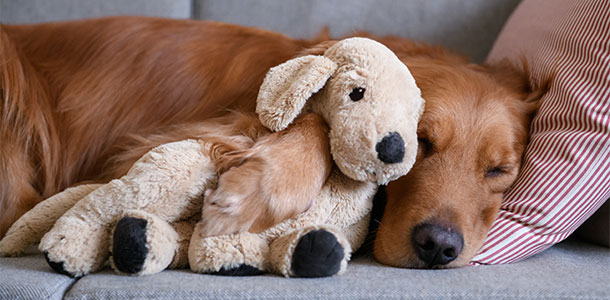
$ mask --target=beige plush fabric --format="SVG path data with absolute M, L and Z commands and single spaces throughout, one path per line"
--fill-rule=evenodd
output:
M 281 274 L 285 276 L 291 276 L 290 265 L 294 248 L 302 236 L 311 231 L 319 229 L 325 229 L 333 234 L 346 251 L 340 272 L 344 270 L 351 253 L 351 249 L 357 249 L 364 240 L 368 223 L 369 212 L 372 207 L 372 199 L 376 191 L 377 184 L 369 182 L 360 182 L 348 178 L 335 168 L 332 172 L 322 191 L 309 210 L 292 219 L 287 220 L 259 234 L 243 233 L 224 236 L 207 237 L 199 234 L 197 227 L 192 237 L 189 252 L 189 258 L 191 269 L 196 272 L 206 272 L 217 271 L 223 268 L 232 268 L 244 263 L 261 269 Z M 254 252 L 256 256 L 248 255 Z
M 319 196 L 308 211 L 275 226 L 255 237 L 249 233 L 212 237 L 206 237 L 196 226 L 189 250 L 189 258 L 191 269 L 196 272 L 211 272 L 246 264 L 288 276 L 292 275 L 290 267 L 293 251 L 302 236 L 314 230 L 323 229 L 333 234 L 345 252 L 339 273 L 344 271 L 352 249 L 358 248 L 365 238 L 368 218 L 377 183 L 384 184 L 407 173 L 414 163 L 417 150 L 416 127 L 424 105 L 420 91 L 406 66 L 384 45 L 366 38 L 350 38 L 338 42 L 325 51 L 323 56 L 307 56 L 294 59 L 271 69 L 262 84 L 257 101 L 257 112 L 263 124 L 273 130 L 283 130 L 301 113 L 310 112 L 321 114 L 330 127 L 331 154 L 338 168 L 334 169 Z M 400 135 L 404 141 L 405 155 L 401 162 L 388 164 L 379 160 L 376 145 L 383 137 L 392 132 Z M 363 97 L 354 101 L 349 94 L 356 89 L 363 89 Z M 252 260 L 250 253 L 256 253 L 257 262 Z
M 257 103 L 257 112 L 261 120 L 265 126 L 274 131 L 279 131 L 285 129 L 301 112 L 309 98 L 323 87 L 328 79 L 337 69 L 337 65 L 331 60 L 325 57 L 321 56 L 308 55 L 291 60 L 288 62 L 271 69 L 266 76 L 266 79 L 261 86 Z
M 355 180 L 364 181 L 375 181 L 380 184 L 385 184 L 405 174 L 412 166 L 415 160 L 417 144 L 416 126 L 423 109 L 424 101 L 412 75 L 408 69 L 391 50 L 378 42 L 365 38 L 351 38 L 340 41 L 326 50 L 323 56 L 307 56 L 291 60 L 270 70 L 261 87 L 256 110 L 263 124 L 274 131 L 284 129 L 301 112 L 313 112 L 321 114 L 330 127 L 330 145 L 334 161 L 344 174 Z M 392 132 L 398 133 L 404 141 L 406 150 L 404 159 L 399 163 L 388 164 L 377 159 L 376 144 L 385 136 Z M 351 101 L 349 94 L 354 88 L 361 88 L 365 90 L 363 100 Z
M 181 220 L 187 220 L 200 211 L 203 200 L 202 196 L 206 188 L 214 185 L 216 178 L 215 168 L 202 149 L 203 144 L 194 140 L 186 140 L 156 147 L 137 161 L 125 176 L 103 185 L 81 199 L 57 221 L 51 230 L 47 232 L 40 242 L 39 249 L 47 254 L 52 261 L 62 262 L 66 271 L 77 276 L 84 275 L 97 270 L 108 260 L 111 241 L 112 226 L 126 214 L 144 218 L 149 221 L 147 228 L 149 256 L 156 256 L 147 262 L 141 274 L 150 274 L 164 269 L 174 260 L 174 256 L 180 248 L 180 237 L 169 223 Z
M 173 260 L 180 246 L 179 241 L 180 236 L 171 224 L 166 222 L 153 214 L 137 210 L 129 210 L 119 218 L 130 217 L 141 219 L 147 221 L 146 234 L 146 243 L 148 250 L 144 265 L 148 266 L 139 272 L 130 275 L 147 275 L 157 273 L 167 268 Z M 114 257 L 110 256 L 110 261 L 112 268 L 118 273 L 123 273 L 115 266 Z M 113 239 L 109 239 L 110 243 L 109 251 L 111 252 Z
M 39 242 L 42 237 L 52 228 L 56 220 L 60 218 L 64 213 L 75 205 L 78 201 L 101 185 L 102 184 L 87 184 L 70 188 L 41 202 L 14 223 L 5 236 L 0 242 L 0 256 L 16 256 L 22 254 L 25 249 Z
M 350 259 L 352 249 L 351 246 L 339 228 L 328 225 L 319 225 L 315 226 L 310 226 L 296 230 L 275 240 L 271 246 L 271 250 L 268 268 L 274 272 L 289 277 L 293 275 L 291 268 L 292 264 L 292 254 L 300 239 L 306 234 L 313 231 L 322 229 L 332 233 L 338 238 L 338 242 L 343 246 L 344 252 L 344 256 L 339 270 L 337 274 L 342 274 L 345 270 Z
M 218 179 L 215 168 L 208 156 L 210 146 L 201 140 L 185 140 L 156 147 L 138 160 L 125 176 L 100 186 L 83 186 L 67 190 L 48 200 L 18 221 L 0 245 L 4 255 L 16 255 L 27 244 L 34 242 L 43 234 L 39 247 L 53 262 L 62 262 L 66 272 L 78 276 L 97 271 L 110 257 L 111 265 L 115 266 L 115 257 L 111 257 L 113 227 L 122 217 L 133 217 L 146 221 L 146 247 L 148 251 L 142 270 L 133 275 L 153 274 L 169 267 L 186 267 L 187 261 L 194 272 L 212 272 L 247 265 L 286 276 L 293 276 L 291 268 L 293 252 L 301 237 L 315 230 L 324 230 L 333 235 L 344 251 L 338 274 L 344 271 L 353 249 L 357 249 L 364 240 L 373 199 L 377 185 L 406 174 L 414 162 L 417 150 L 416 131 L 418 118 L 423 110 L 423 100 L 413 78 L 403 63 L 384 45 L 365 38 L 352 38 L 338 42 L 327 50 L 323 56 L 307 56 L 294 59 L 270 70 L 260 91 L 257 109 L 262 122 L 274 130 L 282 130 L 302 113 L 311 112 L 321 114 L 330 127 L 331 153 L 336 164 L 310 209 L 263 232 L 256 234 L 247 232 L 211 237 L 202 233 L 203 223 L 199 221 L 200 212 L 206 209 L 203 199 L 207 189 L 215 189 Z M 377 156 L 376 144 L 390 132 L 400 134 L 404 140 L 404 157 L 401 162 L 383 163 Z M 356 101 L 349 98 L 353 89 L 363 89 L 363 96 Z M 51 222 L 57 219 L 51 229 Z M 28 237 L 16 238 L 24 234 Z

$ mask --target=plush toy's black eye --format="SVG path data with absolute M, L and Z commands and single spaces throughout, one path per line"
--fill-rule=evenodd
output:
M 362 99 L 364 95 L 365 89 L 360 87 L 355 87 L 349 95 L 350 99 L 353 101 L 358 101 Z

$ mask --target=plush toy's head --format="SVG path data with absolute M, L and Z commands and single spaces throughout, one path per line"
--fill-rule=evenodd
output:
M 354 180 L 375 182 L 384 184 L 407 173 L 414 163 L 417 152 L 417 141 L 416 132 L 418 119 L 423 110 L 424 101 L 414 80 L 408 69 L 390 49 L 375 41 L 364 38 L 350 38 L 338 42 L 326 50 L 322 56 L 309 55 L 293 59 L 271 69 L 268 73 L 260 89 L 257 104 L 257 112 L 262 123 L 272 130 L 277 131 L 284 129 L 302 112 L 309 111 L 321 114 L 330 127 L 330 142 L 333 159 L 342 172 Z

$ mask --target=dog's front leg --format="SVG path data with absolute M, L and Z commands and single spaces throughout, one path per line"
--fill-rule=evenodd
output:
M 308 209 L 326 181 L 332 167 L 329 147 L 328 128 L 321 116 L 314 114 L 307 114 L 296 119 L 293 124 L 284 130 L 267 135 L 257 140 L 253 146 L 249 148 L 223 152 L 219 155 L 210 155 L 216 166 L 222 166 L 217 189 L 206 195 L 202 216 L 202 235 L 213 236 L 247 231 L 255 233 L 261 232 Z

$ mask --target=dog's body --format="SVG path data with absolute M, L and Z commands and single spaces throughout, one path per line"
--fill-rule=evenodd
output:
M 0 232 L 4 233 L 13 221 L 41 200 L 83 180 L 104 181 L 117 176 L 116 170 L 127 170 L 117 166 L 104 166 L 109 158 L 119 153 L 121 144 L 129 134 L 147 136 L 171 125 L 203 120 L 226 113 L 227 109 L 254 111 L 257 91 L 268 69 L 291 58 L 311 44 L 264 31 L 210 22 L 182 21 L 142 18 L 112 18 L 86 21 L 24 26 L 5 26 L 0 40 L 0 86 L 3 90 L 0 153 L 0 205 L 1 209 Z
M 4 27 L 0 32 L 0 82 L 2 102 L 0 118 L 0 237 L 14 220 L 37 203 L 71 185 L 85 181 L 104 181 L 122 175 L 138 157 L 153 146 L 194 136 L 232 122 L 226 117 L 227 109 L 254 111 L 257 91 L 268 69 L 302 53 L 319 53 L 329 46 L 319 41 L 304 41 L 261 30 L 204 21 L 183 21 L 146 18 L 109 18 L 61 23 Z M 464 250 L 456 249 L 453 266 L 464 265 L 474 254 L 484 238 L 499 205 L 502 193 L 515 178 L 521 153 L 527 140 L 527 128 L 532 109 L 522 101 L 527 96 L 527 86 L 523 86 L 523 75 L 509 70 L 470 65 L 463 59 L 440 48 L 421 45 L 401 38 L 380 38 L 411 70 L 428 104 L 419 130 L 433 146 L 419 155 L 421 159 L 410 174 L 389 187 L 388 208 L 379 231 L 375 254 L 379 260 L 392 265 L 414 267 L 445 265 L 413 250 L 410 233 L 419 225 L 431 223 L 460 231 Z M 482 170 L 489 169 L 494 172 L 491 180 Z M 472 184 L 458 183 L 457 179 L 471 179 Z M 484 117 L 500 123 L 491 127 Z M 463 160 L 474 161 L 468 168 Z

